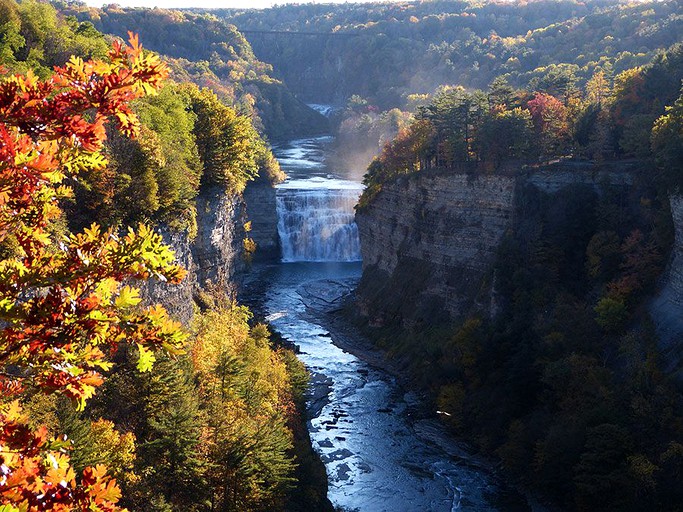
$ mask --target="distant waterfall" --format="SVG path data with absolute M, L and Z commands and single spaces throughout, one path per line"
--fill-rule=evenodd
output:
M 312 103 L 306 105 L 308 106 L 322 115 L 329 118 L 336 112 L 342 110 L 342 108 L 338 106 L 335 106 L 323 104 L 318 104 Z
M 339 261 L 344 262 L 361 260 L 357 226 L 354 220 L 354 207 L 361 192 L 357 184 L 355 186 L 340 189 L 310 188 L 278 188 L 277 193 L 278 232 L 282 249 L 282 258 L 283 262 L 308 261 Z

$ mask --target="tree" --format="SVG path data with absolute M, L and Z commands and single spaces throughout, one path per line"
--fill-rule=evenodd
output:
M 229 304 L 204 314 L 198 321 L 196 342 L 193 347 L 193 362 L 200 381 L 199 395 L 207 419 L 203 446 L 209 461 L 207 477 L 212 489 L 212 510 L 232 511 L 274 510 L 292 481 L 294 465 L 290 452 L 292 445 L 292 434 L 286 425 L 287 413 L 294 409 L 286 367 L 279 354 L 269 348 L 268 330 L 261 324 L 250 329 L 248 324 L 251 314 L 247 308 Z
M 500 107 L 496 107 L 486 115 L 477 136 L 477 151 L 481 160 L 493 163 L 496 167 L 500 162 L 510 159 L 520 159 L 526 157 L 529 152 L 529 142 L 532 138 L 532 121 L 528 110 L 517 107 L 511 110 L 505 110 Z
M 155 276 L 172 283 L 181 280 L 185 271 L 172 264 L 173 254 L 162 242 L 161 237 L 143 225 L 120 237 L 114 230 L 104 231 L 96 224 L 78 234 L 58 235 L 51 225 L 60 215 L 58 201 L 70 194 L 63 182 L 85 169 L 101 169 L 107 164 L 101 153 L 107 123 L 112 119 L 117 130 L 129 136 L 137 135 L 139 122 L 128 106 L 131 100 L 156 92 L 168 71 L 156 56 L 143 52 L 136 36 L 130 35 L 130 47 L 115 40 L 108 61 L 85 61 L 74 56 L 48 80 L 38 80 L 33 74 L 8 76 L 0 82 L 0 245 L 13 248 L 0 264 L 0 392 L 0 462 L 3 476 L 0 480 L 0 503 L 5 511 L 32 510 L 71 510 L 114 511 L 120 494 L 116 483 L 106 475 L 106 466 L 87 467 L 77 479 L 64 448 L 68 447 L 63 439 L 49 439 L 46 428 L 32 429 L 20 406 L 22 392 L 32 390 L 69 397 L 81 410 L 103 380 L 101 372 L 112 368 L 105 354 L 123 343 L 137 348 L 139 370 L 148 370 L 154 362 L 153 349 L 179 350 L 185 336 L 160 306 L 140 309 L 138 291 L 121 283 Z
M 562 102 L 553 96 L 543 93 L 536 93 L 533 99 L 528 102 L 527 106 L 530 112 L 536 133 L 540 142 L 541 152 L 544 156 L 549 157 L 561 156 L 565 150 L 568 142 L 568 118 L 567 109 Z
M 652 147 L 658 167 L 662 170 L 665 180 L 672 189 L 680 191 L 683 183 L 683 91 L 674 105 L 667 108 L 666 114 L 657 119 L 652 130 Z
M 430 120 L 436 129 L 437 135 L 437 166 L 451 167 L 458 162 L 468 161 L 474 156 L 473 149 L 473 143 L 485 112 L 488 110 L 488 100 L 485 94 L 480 91 L 469 93 L 462 87 L 447 87 L 437 94 L 429 107 L 419 109 L 418 118 Z
M 210 185 L 219 185 L 238 192 L 243 190 L 247 182 L 258 175 L 257 159 L 262 152 L 263 143 L 247 117 L 238 115 L 235 110 L 222 104 L 215 94 L 207 89 L 199 90 L 195 87 L 188 86 L 186 90 L 190 97 L 190 106 L 197 118 L 194 129 L 199 155 L 204 168 L 202 183 Z
M 601 109 L 604 102 L 608 101 L 610 94 L 610 83 L 604 72 L 601 70 L 594 73 L 592 77 L 588 81 L 586 85 L 586 91 L 585 98 L 588 103 L 597 105 Z

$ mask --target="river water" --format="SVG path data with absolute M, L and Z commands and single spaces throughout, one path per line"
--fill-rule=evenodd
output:
M 309 402 L 309 429 L 314 448 L 318 451 L 327 469 L 330 501 L 343 509 L 367 512 L 448 512 L 456 510 L 488 511 L 497 510 L 528 510 L 524 500 L 515 492 L 504 488 L 488 468 L 446 435 L 432 414 L 426 413 L 420 396 L 403 390 L 390 375 L 340 348 L 334 343 L 349 333 L 336 332 L 328 316 L 354 287 L 361 273 L 357 234 L 353 218 L 353 206 L 362 190 L 361 185 L 326 168 L 325 157 L 332 141 L 330 136 L 292 141 L 274 150 L 289 179 L 277 190 L 279 230 L 283 251 L 282 264 L 258 267 L 254 274 L 261 296 L 258 300 L 269 321 L 280 334 L 300 348 L 300 358 L 313 374 Z

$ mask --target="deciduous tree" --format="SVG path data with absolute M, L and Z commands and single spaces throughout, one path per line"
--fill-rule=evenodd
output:
M 4 511 L 45 510 L 71 510 L 114 511 L 120 494 L 115 482 L 107 476 L 105 466 L 87 467 L 79 479 L 70 465 L 64 439 L 49 439 L 46 428 L 32 429 L 21 409 L 20 398 L 25 389 L 66 396 L 82 408 L 103 380 L 101 373 L 112 366 L 105 355 L 124 342 L 138 348 L 138 369 L 147 371 L 154 361 L 153 349 L 179 350 L 183 335 L 160 306 L 140 310 L 138 292 L 122 282 L 153 277 L 173 282 L 182 279 L 184 270 L 172 264 L 173 254 L 153 231 L 143 225 L 122 235 L 95 225 L 78 234 L 58 236 L 50 225 L 61 213 L 57 202 L 70 194 L 63 182 L 85 169 L 101 169 L 107 164 L 100 152 L 109 120 L 125 135 L 134 136 L 138 131 L 138 120 L 128 107 L 131 100 L 157 91 L 168 70 L 155 56 L 143 51 L 136 36 L 130 35 L 130 47 L 115 41 L 107 61 L 87 61 L 73 57 L 49 79 L 39 80 L 33 74 L 8 76 L 0 82 L 0 245 L 13 247 L 11 256 L 0 262 L 0 445 L 0 503 Z

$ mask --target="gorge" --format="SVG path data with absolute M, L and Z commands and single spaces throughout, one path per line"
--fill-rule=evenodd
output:
M 358 237 L 353 218 L 353 209 L 361 190 L 360 184 L 346 180 L 325 164 L 325 148 L 328 139 L 291 141 L 275 152 L 290 178 L 277 187 L 278 219 L 283 263 L 255 266 L 247 280 L 244 295 L 257 302 L 271 325 L 285 339 L 298 347 L 298 356 L 313 374 L 309 402 L 309 426 L 312 442 L 327 467 L 330 501 L 346 510 L 377 512 L 406 509 L 440 512 L 472 508 L 479 510 L 526 510 L 525 500 L 503 484 L 487 464 L 470 455 L 465 447 L 451 439 L 416 392 L 403 389 L 393 375 L 343 349 L 370 347 L 359 332 L 350 331 L 330 321 L 330 313 L 340 308 L 357 283 L 360 275 Z
M 243 282 L 241 296 L 261 314 L 285 340 L 296 345 L 312 376 L 309 404 L 309 426 L 312 443 L 327 468 L 330 498 L 335 505 L 372 511 L 392 510 L 407 502 L 417 509 L 450 510 L 457 506 L 479 510 L 529 510 L 526 499 L 509 490 L 492 469 L 451 437 L 434 417 L 437 406 L 452 414 L 452 404 L 443 401 L 432 407 L 427 397 L 403 388 L 394 375 L 383 370 L 382 355 L 374 354 L 364 334 L 348 326 L 340 330 L 339 311 L 354 295 L 361 313 L 373 329 L 401 328 L 415 331 L 438 317 L 443 324 L 476 315 L 492 320 L 509 306 L 496 286 L 500 250 L 515 230 L 527 238 L 539 221 L 539 204 L 577 204 L 569 210 L 558 210 L 556 220 L 590 213 L 602 199 L 631 208 L 647 194 L 633 180 L 638 167 L 558 164 L 520 172 L 513 176 L 482 176 L 436 171 L 404 177 L 385 185 L 371 203 L 356 213 L 357 231 L 352 210 L 362 187 L 325 165 L 330 137 L 283 142 L 275 151 L 290 179 L 275 187 L 258 181 L 246 187 L 245 200 L 253 198 L 268 215 L 261 215 L 248 234 L 257 240 L 267 240 L 270 256 L 259 261 L 258 250 L 252 269 L 246 273 L 240 241 L 245 231 L 222 231 L 211 217 L 200 218 L 200 233 L 190 254 L 198 254 L 198 261 L 228 264 L 223 270 L 206 268 L 196 275 L 229 275 Z M 245 224 L 254 205 L 223 199 L 220 208 L 198 209 L 228 220 L 219 226 Z M 662 295 L 655 305 L 678 295 L 665 290 L 678 286 L 677 240 Z M 669 330 L 675 305 L 666 306 L 667 316 L 657 316 Z M 411 351 L 399 353 L 399 367 Z M 673 221 L 679 226 L 675 199 Z M 401 493 L 391 483 L 401 480 Z M 364 259 L 360 267 L 358 247 Z M 187 293 L 179 304 L 188 303 Z
M 55 0 L 0 0 L 0 510 L 91 510 L 95 512 L 450 512 L 461 510 L 515 512 L 683 512 L 683 39 L 681 1 L 418 1 L 281 5 L 266 9 L 136 8 Z

